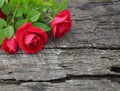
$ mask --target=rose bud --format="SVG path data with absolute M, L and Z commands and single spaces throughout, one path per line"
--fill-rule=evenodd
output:
M 16 38 L 19 45 L 22 50 L 26 53 L 31 54 L 39 52 L 44 46 L 46 43 L 48 38 L 46 33 L 41 29 L 37 27 L 31 26 L 33 25 L 29 22 L 19 27 L 16 32 Z
M 56 15 L 51 24 L 52 31 L 51 36 L 53 38 L 57 38 L 55 37 L 60 38 L 63 36 L 65 35 L 63 34 L 65 34 L 69 31 L 70 31 L 71 26 L 72 28 L 72 23 L 70 11 L 68 10 L 64 10 L 62 11 L 57 15 Z
M 17 52 L 18 50 L 18 44 L 15 38 L 13 37 L 10 39 L 6 38 L 4 39 L 2 44 L 2 48 L 5 52 L 9 54 L 13 54 Z

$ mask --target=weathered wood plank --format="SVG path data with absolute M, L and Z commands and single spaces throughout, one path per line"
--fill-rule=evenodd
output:
M 120 91 L 120 87 L 119 83 L 113 82 L 109 81 L 111 80 L 104 79 L 100 79 L 102 80 L 70 80 L 63 83 L 54 83 L 42 82 L 44 83 L 34 82 L 22 83 L 19 85 L 10 84 L 12 85 L 7 84 L 9 85 L 4 84 L 0 85 L 0 91 Z
M 26 80 L 31 80 L 29 79 L 36 80 L 46 80 L 57 79 L 66 77 L 66 75 L 98 75 L 113 74 L 120 75 L 120 72 L 114 72 L 110 70 L 112 66 L 113 67 L 119 66 L 118 70 L 120 70 L 120 54 L 120 50 L 108 50 L 90 49 L 70 49 L 72 50 L 66 49 L 45 49 L 41 51 L 41 53 L 34 55 L 30 55 L 22 53 L 19 53 L 15 55 L 8 55 L 4 54 L 0 55 L 0 79 L 7 79 Z
M 76 47 L 97 47 L 102 48 L 100 47 L 113 48 L 120 48 L 120 1 L 118 0 L 68 0 L 69 4 L 68 3 L 70 11 L 71 9 L 73 21 L 73 26 L 70 32 L 65 36 L 61 39 L 51 39 L 46 47 L 48 48 L 63 47 L 61 48 Z
M 120 0 L 68 0 L 69 8 L 72 12 L 73 26 L 70 32 L 60 39 L 50 39 L 44 49 L 40 53 L 33 55 L 24 54 L 23 52 L 19 51 L 18 54 L 12 55 L 8 55 L 0 50 L 0 91 L 99 91 L 120 91 L 120 54 Z

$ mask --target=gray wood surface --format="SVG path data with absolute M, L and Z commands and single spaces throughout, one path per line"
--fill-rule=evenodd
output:
M 39 83 L 41 82 L 35 82 L 31 83 L 31 82 L 22 83 L 19 85 L 12 84 L 10 85 L 5 85 L 7 84 L 0 85 L 1 91 L 120 91 L 117 89 L 120 89 L 119 84 L 114 82 L 112 82 L 109 80 L 104 79 L 102 80 L 70 80 L 65 82 L 59 83 L 55 83 L 43 82 Z
M 51 48 L 57 47 L 58 49 L 60 47 L 64 48 L 68 47 L 77 48 L 85 47 L 102 48 L 120 48 L 120 1 L 118 0 L 68 0 L 69 4 L 69 7 L 72 13 L 73 22 L 73 26 L 71 32 L 67 34 L 64 38 L 57 40 L 59 39 L 54 40 L 54 43 L 53 40 L 50 40 L 50 41 L 46 47 L 48 48 L 52 47 Z
M 14 55 L 9 55 L 5 54 L 1 49 L 0 52 L 0 91 L 120 91 L 120 0 L 68 0 L 68 6 L 72 13 L 73 26 L 70 32 L 60 39 L 49 39 L 49 41 L 43 50 L 39 54 L 31 55 L 25 54 L 21 51 Z

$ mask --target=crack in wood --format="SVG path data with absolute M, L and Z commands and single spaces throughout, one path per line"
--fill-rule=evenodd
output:
M 68 50 L 68 49 L 73 50 L 71 49 L 75 50 L 73 49 L 79 49 L 77 50 L 82 49 L 90 49 L 103 50 L 120 50 L 120 47 L 101 47 L 103 46 L 99 47 L 94 47 L 90 46 L 92 47 L 87 46 L 84 46 L 80 47 L 46 47 L 43 49 L 55 49 L 53 50 L 57 49 Z M 25 53 L 20 51 L 18 54 L 25 54 Z M 0 55 L 4 55 L 4 53 L 0 53 Z M 7 73 L 10 74 L 11 74 L 11 72 Z
M 106 50 L 120 50 L 120 47 L 94 47 L 90 46 L 92 47 L 86 46 L 82 47 L 52 47 L 54 48 L 47 47 L 43 49 L 93 49 Z
M 35 82 L 39 82 L 40 83 L 44 82 L 57 83 L 62 83 L 67 81 L 68 80 L 99 80 L 106 79 L 111 81 L 112 82 L 116 82 L 120 84 L 120 75 L 104 74 L 106 75 L 77 75 L 67 74 L 66 77 L 56 79 L 46 80 L 23 80 L 9 79 L 0 79 L 0 84 L 13 84 L 20 85 L 22 83 L 27 83 L 31 82 L 29 83 Z
M 114 66 L 113 67 L 112 66 L 110 70 L 117 73 L 120 73 L 120 67 Z

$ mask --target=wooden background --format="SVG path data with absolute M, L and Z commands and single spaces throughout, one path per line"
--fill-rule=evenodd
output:
M 25 54 L 21 51 L 14 55 L 9 55 L 5 54 L 1 49 L 0 52 L 0 91 L 120 91 L 120 0 L 68 0 L 68 6 L 72 13 L 73 26 L 70 32 L 60 39 L 50 39 L 45 47 L 40 53 L 33 55 L 29 55 Z

